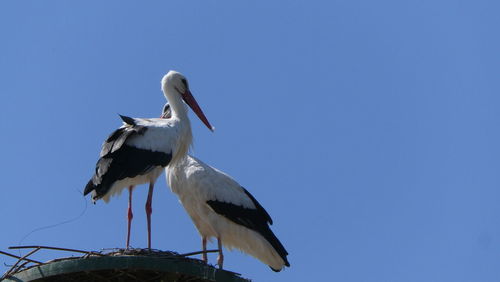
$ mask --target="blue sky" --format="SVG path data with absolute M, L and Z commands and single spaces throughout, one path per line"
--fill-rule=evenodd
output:
M 494 1 L 148 1 L 26 1 L 0 1 L 0 102 L 0 141 L 2 188 L 0 249 L 5 251 L 34 229 L 72 219 L 80 214 L 86 205 L 80 193 L 91 175 L 104 137 L 121 124 L 117 113 L 138 117 L 157 117 L 164 103 L 159 80 L 171 68 L 182 72 L 189 78 L 192 91 L 216 131 L 212 134 L 193 115 L 194 155 L 233 176 L 257 198 L 274 219 L 273 229 L 288 250 L 291 268 L 277 274 L 258 261 L 236 251 L 226 253 L 225 267 L 255 281 L 494 281 L 500 280 L 500 166 L 499 133 L 500 73 L 499 4 Z M 127 198 L 123 195 L 107 204 L 90 205 L 78 220 L 30 234 L 21 244 L 51 245 L 90 250 L 125 246 Z M 200 239 L 194 227 L 161 175 L 158 180 L 153 201 L 153 247 L 181 252 L 200 250 Z M 145 207 L 146 186 L 135 189 L 132 246 L 146 247 Z M 2 257 L 2 273 L 12 261 Z M 39 259 L 50 259 L 59 254 L 47 254 Z

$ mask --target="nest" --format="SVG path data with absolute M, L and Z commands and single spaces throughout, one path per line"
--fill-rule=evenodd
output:
M 86 251 L 54 247 L 40 246 L 21 246 L 19 247 L 10 247 L 10 249 L 34 249 L 22 257 L 0 251 L 1 254 L 19 259 L 0 279 L 0 281 L 53 281 L 131 281 L 189 281 L 193 282 L 204 281 L 250 281 L 240 277 L 237 273 L 217 269 L 198 259 L 187 257 L 204 252 L 197 252 L 182 254 L 176 252 L 151 249 L 104 249 L 100 251 Z M 40 262 L 30 258 L 35 253 L 41 250 L 55 250 L 74 253 L 72 256 L 56 258 L 45 262 Z M 214 252 L 217 250 L 210 250 L 205 252 Z

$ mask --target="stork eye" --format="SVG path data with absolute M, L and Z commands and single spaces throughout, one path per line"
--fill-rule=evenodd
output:
M 188 84 L 186 79 L 184 78 L 181 79 L 181 80 L 184 85 L 186 88 L 187 89 L 188 88 Z

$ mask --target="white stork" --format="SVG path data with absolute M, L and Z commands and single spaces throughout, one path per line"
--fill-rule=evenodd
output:
M 219 254 L 217 263 L 222 270 L 223 260 L 222 244 L 230 249 L 236 248 L 258 259 L 269 266 L 273 271 L 280 271 L 285 266 L 290 266 L 287 258 L 288 252 L 271 230 L 269 226 L 273 222 L 270 216 L 266 211 L 251 194 L 228 175 L 221 171 L 208 165 L 187 154 L 180 162 L 170 163 L 167 168 L 167 181 L 172 191 L 179 196 L 180 201 L 191 218 L 202 238 L 202 247 L 205 252 L 207 240 L 215 237 L 218 241 L 218 250 Z M 169 118 L 170 111 L 168 104 L 164 108 L 163 118 Z M 207 263 L 207 256 L 204 252 L 202 256 L 203 261 Z
M 96 165 L 95 173 L 84 189 L 84 196 L 91 192 L 94 203 L 99 199 L 103 199 L 107 203 L 111 196 L 121 193 L 124 188 L 128 187 L 129 193 L 128 222 L 126 246 L 129 247 L 130 229 L 132 217 L 132 191 L 135 185 L 149 183 L 149 191 L 145 207 L 147 216 L 148 240 L 148 248 L 151 248 L 151 228 L 152 198 L 155 181 L 169 163 L 174 163 L 184 158 L 192 142 L 192 135 L 190 123 L 188 116 L 188 110 L 183 101 L 190 106 L 204 124 L 211 130 L 213 129 L 191 93 L 186 78 L 177 71 L 169 71 L 162 79 L 161 84 L 164 95 L 172 107 L 172 118 L 168 119 L 158 118 L 146 119 L 121 116 L 124 124 L 110 135 L 103 144 L 99 159 Z

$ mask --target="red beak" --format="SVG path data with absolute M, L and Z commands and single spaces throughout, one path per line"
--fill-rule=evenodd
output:
M 210 124 L 208 120 L 199 106 L 197 102 L 189 90 L 188 90 L 184 93 L 183 98 L 184 100 L 188 105 L 195 113 L 202 122 L 206 125 L 209 130 L 214 131 L 214 127 Z

